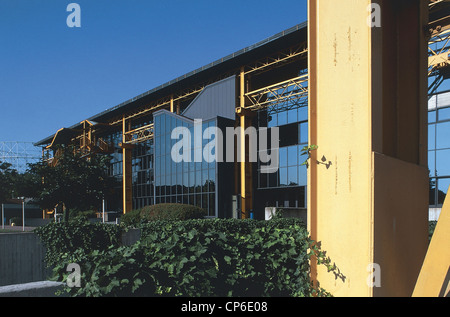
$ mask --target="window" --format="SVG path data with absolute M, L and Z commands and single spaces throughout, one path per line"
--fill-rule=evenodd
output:
M 299 139 L 299 144 L 308 144 L 308 122 L 304 122 L 300 123 L 299 134 L 300 132 Z
M 450 150 L 448 149 L 446 150 L 437 150 L 436 153 L 436 172 L 437 176 L 450 176 Z
M 438 110 L 438 119 L 439 121 L 450 120 L 450 108 L 443 108 Z
M 308 119 L 308 108 L 306 107 L 301 107 L 299 108 L 298 109 L 298 121 L 307 121 Z
M 436 147 L 437 149 L 450 148 L 450 122 L 445 122 L 437 124 L 436 129 Z
M 441 178 L 437 180 L 437 201 L 438 205 L 442 205 L 443 204 L 448 190 L 450 185 L 450 178 Z
M 287 175 L 288 169 L 285 167 L 280 167 L 279 170 L 279 176 L 280 186 L 288 186 L 288 173 Z
M 298 166 L 291 166 L 289 167 L 288 168 L 288 182 L 287 182 L 289 186 L 297 186 L 299 182 L 298 181 Z
M 437 148 L 436 147 L 436 131 L 436 125 L 434 124 L 430 124 L 428 128 L 428 148 L 429 150 Z
M 288 166 L 294 166 L 298 165 L 298 146 L 292 146 L 287 148 L 288 154 Z
M 279 126 L 284 125 L 288 123 L 287 116 L 287 111 L 283 111 L 278 113 L 278 124 Z
M 287 123 L 294 123 L 298 121 L 298 112 L 296 107 L 295 109 L 291 109 L 287 111 Z
M 431 176 L 436 176 L 435 173 L 436 173 L 435 169 L 436 171 L 435 157 L 436 159 L 436 151 L 432 150 L 434 151 L 428 151 L 428 160 L 429 172 Z
M 282 147 L 294 145 L 298 145 L 299 125 L 296 123 L 292 124 L 290 124 L 282 126 L 279 127 L 279 146 Z

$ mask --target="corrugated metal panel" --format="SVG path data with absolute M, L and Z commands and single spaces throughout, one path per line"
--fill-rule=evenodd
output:
M 236 90 L 236 76 L 232 76 L 208 86 L 196 97 L 183 113 L 183 115 L 189 118 L 206 120 L 218 116 L 235 120 Z

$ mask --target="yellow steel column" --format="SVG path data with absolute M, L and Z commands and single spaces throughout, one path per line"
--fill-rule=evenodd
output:
M 124 214 L 132 210 L 132 150 L 134 146 L 131 144 L 127 143 L 129 136 L 125 135 L 127 131 L 130 130 L 129 123 L 127 128 L 127 123 L 125 117 L 123 117 L 122 130 L 123 139 L 120 145 L 122 147 L 123 161 L 123 212 Z
M 312 262 L 312 277 L 335 296 L 411 296 L 426 251 L 428 199 L 428 175 L 426 157 L 426 124 L 427 90 L 426 83 L 427 41 L 425 33 L 428 8 L 426 0 L 359 0 L 308 0 L 309 96 L 309 143 L 318 146 L 318 151 L 313 151 L 308 176 L 308 228 L 313 239 L 320 242 L 323 249 L 340 270 L 338 277 Z M 323 158 L 331 164 L 314 164 Z
M 435 228 L 422 268 L 413 293 L 413 296 L 418 297 L 448 297 L 450 290 L 450 213 L 450 196 L 447 196 L 441 211 L 438 222 Z
M 172 94 L 170 97 L 170 112 L 174 113 L 173 112 L 175 111 L 174 106 L 174 99 Z
M 245 93 L 246 89 L 245 84 L 245 78 L 244 67 L 242 67 L 240 73 L 240 106 L 237 110 L 240 120 L 240 167 L 241 173 L 240 177 L 241 181 L 241 218 L 244 219 L 250 218 L 250 212 L 252 209 L 252 164 L 249 160 L 249 149 L 248 142 L 246 142 L 246 135 L 245 131 L 251 124 L 251 112 L 244 109 L 245 103 Z

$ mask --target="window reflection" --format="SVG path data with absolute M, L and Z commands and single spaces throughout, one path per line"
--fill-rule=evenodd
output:
M 446 176 L 450 175 L 450 150 L 437 150 L 436 153 L 436 170 L 437 176 Z
M 442 205 L 444 202 L 448 189 L 450 185 L 450 178 L 441 178 L 439 179 L 438 180 L 437 195 L 438 205 Z
M 436 129 L 436 125 L 434 124 L 430 124 L 428 128 L 428 149 L 435 149 L 436 147 Z
M 155 124 L 160 123 L 160 127 L 155 127 L 155 141 L 156 139 L 155 160 L 156 164 L 155 175 L 157 182 L 155 185 L 156 202 L 176 202 L 195 205 L 199 206 L 205 209 L 210 216 L 215 216 L 215 204 L 214 200 L 215 184 L 215 162 L 209 163 L 205 161 L 197 162 L 183 162 L 177 163 L 172 160 L 171 155 L 171 148 L 178 140 L 171 140 L 171 132 L 173 128 L 183 126 L 189 128 L 192 139 L 194 130 L 193 125 L 172 115 L 163 113 L 155 117 Z M 215 119 L 208 122 L 203 122 L 202 129 L 203 130 L 210 126 L 216 126 Z M 191 141 L 191 158 L 194 159 L 193 138 Z M 210 140 L 203 140 L 204 147 Z M 203 147 L 199 150 L 202 152 Z
M 438 110 L 438 119 L 439 121 L 450 120 L 450 107 L 448 108 L 443 108 Z
M 433 150 L 434 151 L 428 151 L 428 160 L 429 172 L 430 176 L 436 176 L 435 173 L 436 173 L 435 169 L 436 171 L 435 157 L 436 157 L 435 153 L 437 153 Z
M 436 147 L 437 149 L 450 148 L 450 122 L 445 122 L 437 124 L 436 131 Z
M 298 106 L 288 110 L 279 110 L 283 108 L 277 105 L 278 109 L 275 107 L 269 107 L 268 109 L 259 111 L 258 115 L 259 127 L 279 127 L 279 168 L 274 173 L 262 174 L 259 166 L 258 171 L 258 189 L 271 188 L 306 186 L 306 167 L 301 165 L 303 161 L 299 154 L 300 145 L 308 143 L 308 106 Z
M 428 114 L 428 121 L 429 123 L 433 123 L 436 122 L 436 117 L 437 113 L 434 109 L 434 111 L 429 111 Z

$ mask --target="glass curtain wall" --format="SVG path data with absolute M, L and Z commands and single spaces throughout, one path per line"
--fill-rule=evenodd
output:
M 429 106 L 428 119 L 429 124 L 428 137 L 428 155 L 430 178 L 430 207 L 442 207 L 446 195 L 450 184 L 450 92 L 446 91 L 430 97 L 428 108 Z
M 174 115 L 164 111 L 159 113 L 155 114 L 155 135 L 154 139 L 155 145 L 155 203 L 179 203 L 195 205 L 206 210 L 209 217 L 217 217 L 216 206 L 216 162 L 208 162 L 202 157 L 201 162 L 195 162 L 194 157 L 194 124 L 192 120 Z M 171 132 L 177 127 L 185 127 L 189 129 L 191 138 L 189 151 L 191 160 L 187 162 L 183 161 L 178 163 L 173 160 L 171 156 L 172 147 L 181 140 L 171 139 Z M 206 128 L 216 126 L 216 120 L 202 121 L 201 131 L 203 136 L 203 132 Z M 197 149 L 203 153 L 203 148 L 210 140 L 202 140 L 201 148 Z
M 258 171 L 258 189 L 267 193 L 268 200 L 266 202 L 266 206 L 277 206 L 306 208 L 306 198 L 307 170 L 305 165 L 301 165 L 307 157 L 300 156 L 302 148 L 308 144 L 308 113 L 307 106 L 303 105 L 298 105 L 288 109 L 272 108 L 270 107 L 258 112 L 258 126 L 272 128 L 279 127 L 279 167 L 276 172 L 267 174 L 261 173 L 261 165 L 259 162 Z M 285 195 L 292 191 L 292 195 Z M 272 148 L 271 144 L 268 148 Z

